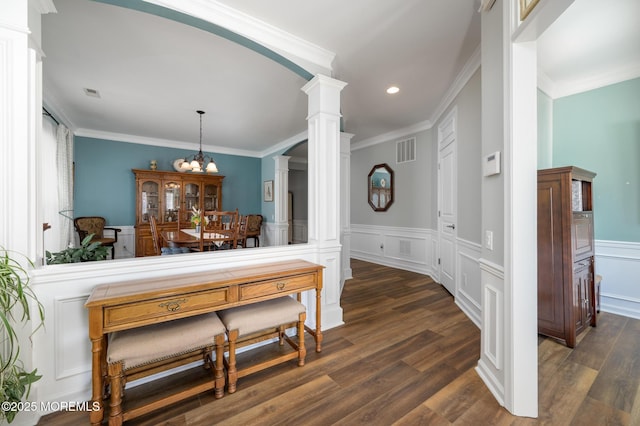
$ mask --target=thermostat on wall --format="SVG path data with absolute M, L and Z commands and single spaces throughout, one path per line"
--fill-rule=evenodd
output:
M 500 173 L 500 153 L 501 152 L 497 151 L 488 155 L 484 158 L 483 167 L 483 176 L 490 176 L 495 175 Z

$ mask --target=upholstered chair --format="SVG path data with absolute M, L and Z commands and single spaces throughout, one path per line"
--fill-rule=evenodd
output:
M 112 259 L 115 258 L 115 250 L 114 245 L 117 241 L 118 233 L 121 232 L 121 228 L 105 227 L 106 221 L 104 217 L 90 216 L 92 217 L 79 217 L 74 219 L 74 225 L 81 242 L 87 235 L 94 234 L 94 235 L 90 242 L 100 242 L 102 246 L 111 247 L 111 255 Z M 109 229 L 113 234 L 109 237 L 105 236 L 104 231 Z
M 263 216 L 258 214 L 251 214 L 247 216 L 247 225 L 245 243 L 247 239 L 252 238 L 254 241 L 254 246 L 259 248 L 260 242 L 259 238 L 261 231 L 261 227 L 263 220 Z

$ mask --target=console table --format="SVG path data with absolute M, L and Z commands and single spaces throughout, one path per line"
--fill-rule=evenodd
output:
M 142 279 L 95 286 L 85 305 L 89 312 L 89 334 L 92 344 L 92 402 L 100 407 L 89 414 L 92 425 L 100 425 L 104 416 L 103 397 L 105 393 L 106 361 L 107 346 L 109 333 L 206 313 L 275 298 L 308 290 L 316 290 L 316 322 L 315 329 L 305 326 L 306 330 L 315 337 L 316 352 L 321 352 L 322 333 L 321 328 L 321 312 L 322 266 L 301 260 L 294 260 L 172 276 Z

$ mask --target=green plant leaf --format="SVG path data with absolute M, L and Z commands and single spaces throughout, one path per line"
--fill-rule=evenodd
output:
M 47 264 L 53 264 L 74 263 L 90 261 L 103 260 L 107 258 L 108 249 L 99 242 L 98 241 L 90 242 L 95 234 L 88 234 L 82 241 L 80 247 L 71 247 L 56 253 L 47 252 Z
M 22 265 L 27 263 L 28 267 L 33 267 L 33 263 L 26 257 L 18 255 L 25 262 L 21 263 L 15 258 L 16 254 L 0 247 L 0 335 L 2 339 L 0 343 L 4 348 L 0 353 L 0 403 L 7 402 L 21 402 L 24 396 L 28 397 L 31 385 L 43 376 L 37 375 L 37 369 L 27 372 L 19 358 L 20 350 L 19 342 L 13 326 L 17 323 L 24 323 L 31 320 L 31 303 L 35 301 L 39 322 L 33 333 L 44 325 L 44 308 L 29 284 L 30 278 L 27 270 Z M 0 420 L 5 419 L 10 423 L 15 419 L 17 411 L 0 410 Z M 18 308 L 22 313 L 19 322 L 13 317 Z

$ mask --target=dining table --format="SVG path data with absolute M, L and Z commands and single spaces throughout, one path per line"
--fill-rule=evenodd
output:
M 200 241 L 201 233 L 192 228 L 187 228 L 185 229 L 162 231 L 161 233 L 162 237 L 167 243 L 169 247 L 192 247 L 199 246 L 201 247 L 214 245 L 218 248 L 221 248 L 224 243 L 231 243 L 233 247 L 234 236 L 232 231 L 224 229 L 212 231 L 206 231 L 202 233 L 202 242 Z

